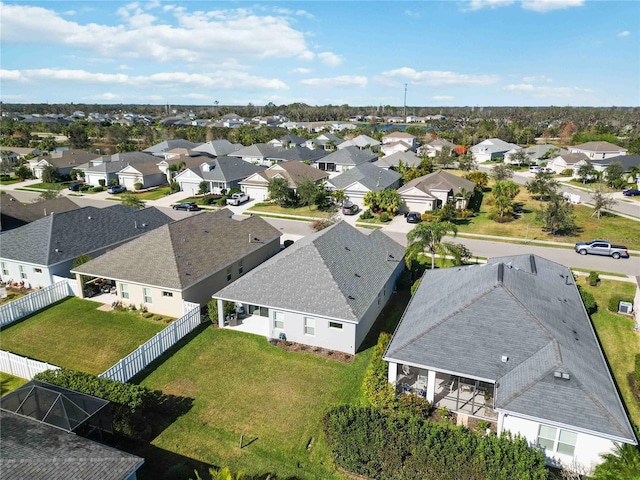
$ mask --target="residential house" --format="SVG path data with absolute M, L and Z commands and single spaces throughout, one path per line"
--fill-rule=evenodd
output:
M 306 140 L 303 146 L 312 149 L 322 149 L 328 151 L 334 151 L 340 144 L 345 141 L 341 138 L 336 136 L 330 133 L 325 132 L 312 139 Z
M 160 171 L 166 176 L 167 182 L 172 181 L 179 171 L 171 169 L 172 165 L 180 165 L 180 171 L 189 168 L 197 168 L 204 163 L 209 161 L 213 158 L 210 154 L 193 150 L 189 150 L 187 154 L 183 154 L 175 157 L 158 161 L 157 166 Z
M 590 161 L 597 171 L 602 172 L 606 171 L 608 166 L 614 163 L 620 164 L 624 172 L 629 174 L 628 179 L 629 183 L 635 182 L 635 178 L 630 173 L 634 167 L 640 167 L 640 155 L 622 155 L 618 156 L 610 157 L 603 159 L 595 159 Z M 587 161 L 583 160 L 576 164 L 577 168 Z
M 481 163 L 501 157 L 503 157 L 509 151 L 515 149 L 517 150 L 522 148 L 515 144 L 509 143 L 497 138 L 492 138 L 483 141 L 471 147 L 470 150 L 476 162 Z
M 104 208 L 88 207 L 53 214 L 0 234 L 0 254 L 2 281 L 22 281 L 28 287 L 45 287 L 54 284 L 56 277 L 69 277 L 73 261 L 81 255 L 87 255 L 93 258 L 123 243 L 172 221 L 170 217 L 155 208 L 136 209 L 118 204 Z
M 584 153 L 590 160 L 599 159 L 606 159 L 610 157 L 625 155 L 627 154 L 627 149 L 621 147 L 606 141 L 593 141 L 574 146 L 567 147 L 570 153 Z
M 174 139 L 170 140 L 166 140 L 147 148 L 142 151 L 151 155 L 163 157 L 165 152 L 177 148 L 192 149 L 202 144 L 200 143 L 193 142 L 183 139 Z
M 29 167 L 36 178 L 42 178 L 42 173 L 46 167 L 55 167 L 58 171 L 60 175 L 69 175 L 71 171 L 86 163 L 101 157 L 97 154 L 78 150 L 66 150 L 59 152 L 54 152 L 49 155 L 39 156 L 29 160 Z
M 129 190 L 134 191 L 136 184 L 141 184 L 143 189 L 154 187 L 167 184 L 167 178 L 165 173 L 159 167 L 157 157 L 147 155 L 148 159 L 129 164 L 117 172 L 118 183 L 124 186 Z
M 343 221 L 314 234 L 305 237 L 212 296 L 218 300 L 219 326 L 273 338 L 283 338 L 290 341 L 352 354 L 356 353 L 380 313 L 392 295 L 398 278 L 404 269 L 404 248 L 385 234 L 376 230 L 367 235 Z M 242 305 L 246 314 L 236 325 L 226 324 L 223 314 L 223 301 Z
M 540 145 L 535 145 L 525 148 L 515 148 L 510 150 L 504 154 L 504 163 L 511 164 L 516 162 L 510 158 L 515 153 L 521 151 L 526 154 L 529 159 L 529 163 L 538 164 L 551 158 L 569 153 L 567 150 L 551 144 L 542 144 Z
M 287 135 L 278 139 L 274 139 L 268 142 L 268 143 L 277 148 L 282 148 L 286 149 L 296 147 L 303 147 L 307 139 L 300 137 L 296 135 Z
M 410 151 L 412 150 L 410 144 L 403 141 L 392 142 L 383 144 L 380 148 L 380 152 L 381 152 L 385 155 L 389 155 L 394 153 Z
M 220 139 L 216 140 L 213 140 L 202 144 L 192 149 L 193 151 L 198 152 L 205 153 L 215 157 L 226 155 L 241 149 L 245 147 L 242 144 L 232 143 L 225 139 Z
M 338 145 L 337 146 L 338 149 L 341 149 L 349 147 L 356 147 L 362 150 L 378 150 L 381 143 L 375 139 L 363 134 L 349 140 L 346 140 Z
M 343 190 L 349 201 L 364 209 L 364 197 L 369 191 L 377 192 L 387 189 L 396 189 L 400 186 L 402 178 L 401 174 L 392 170 L 380 168 L 371 163 L 362 163 L 330 179 L 327 183 L 328 188 L 332 190 Z
M 401 199 L 405 202 L 401 210 L 421 212 L 430 211 L 440 207 L 442 204 L 455 201 L 457 209 L 462 209 L 467 208 L 470 196 L 475 188 L 475 184 L 471 181 L 452 174 L 443 170 L 438 171 L 419 177 L 408 182 L 398 189 Z
M 295 191 L 300 182 L 306 179 L 310 179 L 319 184 L 329 178 L 328 174 L 322 171 L 298 161 L 287 161 L 278 163 L 263 171 L 254 174 L 239 182 L 240 188 L 244 192 L 251 198 L 260 201 L 264 201 L 268 199 L 269 195 L 268 187 L 270 179 L 277 178 L 283 178 L 287 180 L 289 187 Z
M 20 147 L 4 146 L 0 146 L 0 163 L 7 162 L 8 165 L 13 166 L 17 166 L 19 160 L 29 155 L 40 155 L 43 153 L 41 150 L 28 147 Z
M 10 194 L 6 193 L 0 196 L 0 230 L 4 231 L 13 229 L 55 213 L 60 213 L 80 208 L 81 207 L 67 197 L 60 197 L 48 200 L 39 201 L 34 203 L 22 203 Z
M 298 146 L 285 149 L 280 153 L 271 158 L 277 163 L 294 160 L 301 161 L 310 164 L 316 163 L 326 156 L 328 152 L 322 149 L 313 149 Z
M 180 189 L 193 195 L 198 193 L 202 181 L 207 182 L 209 188 L 209 192 L 216 194 L 221 194 L 223 190 L 227 192 L 234 188 L 240 188 L 239 182 L 256 173 L 264 171 L 266 167 L 250 163 L 245 161 L 240 158 L 228 156 L 220 156 L 216 158 L 211 158 L 201 159 L 199 165 L 186 168 L 176 175 L 174 180 L 180 185 Z
M 583 153 L 566 153 L 555 157 L 548 161 L 547 167 L 552 169 L 557 174 L 563 173 L 564 171 L 569 169 L 573 170 L 573 176 L 577 174 L 577 170 L 579 167 L 579 162 L 584 161 L 588 159 L 587 155 Z
M 410 150 L 415 150 L 418 146 L 418 142 L 415 136 L 405 132 L 393 132 L 389 134 L 382 137 L 382 146 L 384 149 L 384 145 L 390 144 L 394 144 L 398 142 L 401 142 L 408 145 Z
M 248 272 L 279 252 L 281 232 L 258 216 L 234 218 L 230 210 L 224 209 L 213 212 L 201 213 L 167 224 L 104 254 L 72 270 L 80 283 L 83 276 L 103 279 L 115 287 L 116 292 L 111 300 L 138 307 L 143 304 L 150 312 L 177 317 L 183 315 L 183 301 L 197 303 L 203 306 L 211 299 L 211 295 Z
M 542 448 L 550 465 L 589 469 L 602 461 L 601 454 L 610 453 L 616 443 L 638 444 L 570 269 L 535 255 L 492 258 L 488 264 L 443 269 L 426 272 L 403 315 L 384 356 L 389 365 L 387 378 L 403 392 L 415 392 L 437 407 L 445 407 L 464 419 L 474 417 L 496 423 L 498 435 L 507 431 L 524 437 L 532 445 Z
M 266 143 L 260 143 L 251 145 L 230 153 L 229 156 L 238 157 L 247 162 L 265 166 L 269 166 L 275 161 L 274 158 L 278 157 L 285 150 L 282 148 L 278 148 Z
M 408 151 L 406 152 L 398 152 L 390 155 L 386 155 L 373 162 L 374 165 L 380 168 L 398 170 L 401 164 L 406 167 L 413 168 L 418 167 L 421 161 L 421 160 L 413 151 Z
M 318 169 L 329 172 L 334 175 L 348 170 L 353 167 L 362 163 L 373 162 L 378 160 L 378 155 L 370 149 L 361 149 L 355 146 L 348 146 L 350 147 L 341 148 L 320 159 L 313 165 Z
M 128 166 L 140 163 L 147 163 L 154 160 L 156 165 L 161 161 L 157 158 L 147 153 L 139 152 L 125 152 L 123 153 L 117 153 L 113 155 L 99 157 L 77 167 L 83 174 L 85 183 L 95 186 L 101 185 L 101 181 L 107 186 L 114 182 L 119 182 L 118 173 Z M 158 166 L 157 170 L 161 172 Z
M 456 146 L 456 145 L 449 141 L 445 139 L 440 138 L 436 138 L 419 147 L 418 152 L 419 155 L 425 155 L 432 158 L 437 156 L 445 147 L 451 154 Z

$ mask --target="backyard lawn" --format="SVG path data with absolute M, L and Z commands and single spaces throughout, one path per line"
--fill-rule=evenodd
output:
M 99 375 L 168 325 L 165 323 L 144 319 L 136 312 L 118 312 L 96 310 L 101 304 L 73 297 L 58 303 L 2 330 L 0 334 L 2 349 L 62 367 L 74 369 Z
M 28 382 L 28 380 L 17 377 L 1 372 L 0 373 L 0 396 L 3 396 L 8 393 L 16 389 L 24 384 Z
M 631 283 L 608 280 L 602 280 L 599 287 L 589 287 L 588 279 L 583 277 L 578 280 L 579 284 L 583 288 L 594 295 L 599 310 L 592 316 L 592 320 L 617 384 L 621 392 L 630 415 L 635 424 L 640 425 L 640 406 L 634 397 L 629 382 L 629 376 L 633 374 L 634 370 L 635 355 L 640 352 L 640 333 L 634 331 L 634 320 L 626 316 L 612 313 L 607 310 L 607 304 L 610 297 L 615 294 L 627 295 L 633 297 L 636 287 Z

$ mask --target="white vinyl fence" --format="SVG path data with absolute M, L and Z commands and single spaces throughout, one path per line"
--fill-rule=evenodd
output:
M 157 334 L 144 344 L 103 373 L 98 376 L 100 377 L 107 378 L 125 383 L 133 377 L 194 329 L 201 323 L 200 310 L 200 305 L 185 302 L 185 309 L 190 308 L 184 316 L 177 320 Z
M 4 305 L 0 306 L 0 328 L 9 325 L 18 320 L 46 307 L 69 296 L 74 295 L 69 285 L 70 280 L 66 279 L 49 286 L 35 291 L 16 300 L 14 300 Z
M 54 369 L 58 369 L 59 367 L 46 363 L 24 357 L 8 352 L 0 350 L 0 371 L 22 378 L 30 380 L 37 374 L 44 371 Z

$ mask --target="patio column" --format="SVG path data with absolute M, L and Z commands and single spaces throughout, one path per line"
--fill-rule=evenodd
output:
M 435 388 L 436 376 L 436 372 L 432 370 L 428 370 L 427 375 L 427 388 L 426 399 L 431 403 L 433 403 L 435 396 Z
M 84 283 L 82 277 L 83 276 L 79 274 L 75 274 L 76 279 L 78 287 L 78 297 L 82 299 L 84 298 Z
M 219 299 L 217 299 L 218 322 L 220 328 L 224 328 L 224 312 L 223 301 Z
M 389 362 L 388 365 L 388 380 L 390 384 L 396 385 L 395 384 L 397 380 L 397 363 L 393 362 Z

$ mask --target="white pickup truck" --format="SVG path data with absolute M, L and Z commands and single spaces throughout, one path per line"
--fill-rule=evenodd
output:
M 226 204 L 236 206 L 240 205 L 245 202 L 250 201 L 249 196 L 244 193 L 234 193 L 226 200 Z

